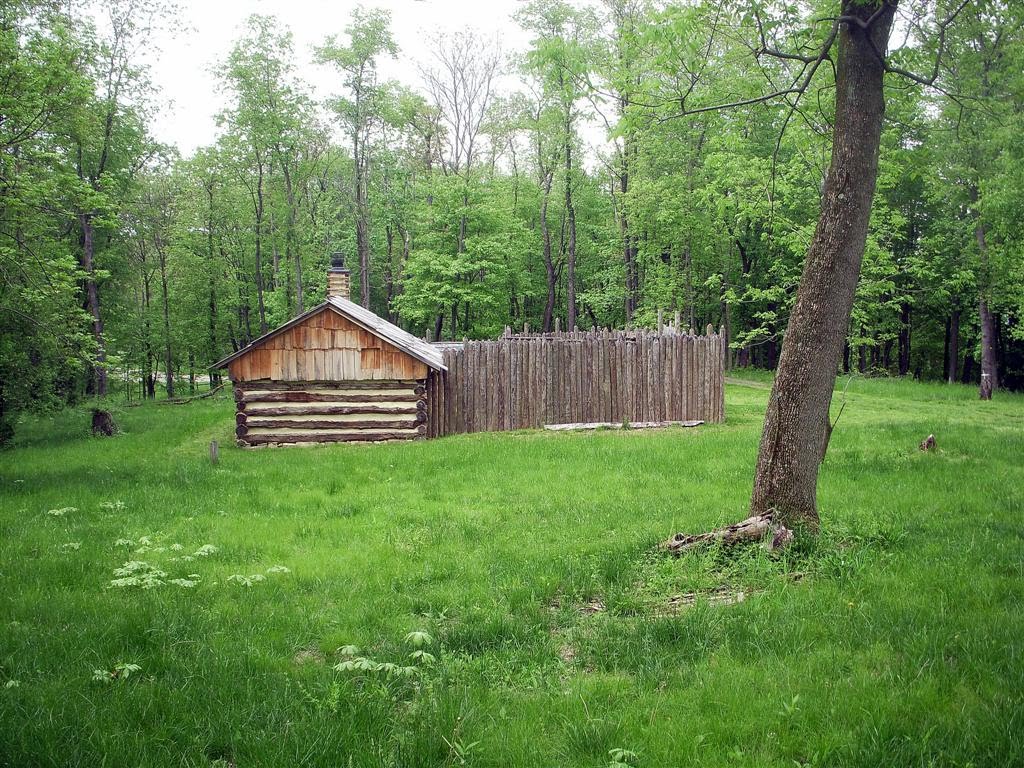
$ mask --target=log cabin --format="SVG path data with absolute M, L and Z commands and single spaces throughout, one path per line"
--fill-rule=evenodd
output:
M 350 273 L 339 254 L 334 256 L 328 274 L 327 300 L 214 364 L 214 368 L 226 368 L 233 386 L 236 405 L 236 434 L 239 446 L 252 446 L 416 439 L 427 436 L 427 380 L 433 373 L 447 370 L 440 351 L 349 299 Z

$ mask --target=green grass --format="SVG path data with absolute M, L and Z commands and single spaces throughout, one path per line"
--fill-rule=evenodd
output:
M 232 448 L 229 400 L 121 409 L 116 414 L 125 432 L 109 440 L 88 438 L 86 411 L 20 423 L 17 447 L 0 456 L 0 766 L 440 766 L 608 766 L 615 747 L 635 752 L 637 766 L 949 765 L 1002 766 L 1024 763 L 1024 398 L 1006 395 L 982 404 L 970 388 L 854 379 L 820 479 L 823 536 L 776 558 L 755 549 L 734 557 L 715 552 L 668 561 L 652 548 L 675 530 L 696 532 L 744 516 L 767 389 L 764 381 L 728 387 L 728 423 L 688 431 L 484 434 L 408 444 L 246 451 Z M 435 660 L 413 677 L 334 670 L 347 644 L 376 661 L 411 665 L 408 632 L 427 630 Z M 130 560 L 146 561 L 174 578 L 200 574 L 196 586 L 111 587 L 115 569 Z M 738 605 L 705 601 L 670 612 L 673 595 L 722 587 L 746 596 Z M 112 670 L 121 662 L 142 667 L 124 679 L 94 681 L 94 670 Z M 920 454 L 916 444 L 933 432 L 939 452 Z M 223 444 L 218 467 L 206 458 L 211 438 Z M 208 557 L 175 561 L 207 544 L 219 548 Z M 265 576 L 249 588 L 228 580 L 233 574 Z

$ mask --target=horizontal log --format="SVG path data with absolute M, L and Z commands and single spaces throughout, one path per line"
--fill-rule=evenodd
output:
M 419 409 L 414 405 L 406 403 L 388 403 L 328 404 L 322 403 L 296 404 L 289 406 L 247 406 L 238 408 L 245 412 L 249 418 L 256 416 L 321 415 L 373 413 L 414 415 Z
M 236 423 L 252 426 L 270 426 L 281 423 L 286 420 L 303 424 L 321 421 L 326 421 L 340 426 L 357 421 L 374 422 L 403 420 L 411 422 L 413 425 L 427 421 L 427 412 L 410 410 L 398 414 L 386 413 L 373 413 L 365 411 L 349 414 L 304 414 L 290 413 L 286 415 L 270 415 L 259 412 L 237 412 L 236 417 Z
M 401 431 L 356 431 L 354 432 L 331 433 L 271 434 L 249 435 L 245 441 L 250 445 L 258 445 L 280 443 L 298 444 L 302 443 L 360 442 L 422 439 L 423 434 L 417 432 Z
M 235 431 L 236 437 L 240 438 L 244 438 L 248 433 L 248 428 L 246 424 L 237 424 Z
M 297 381 L 278 381 L 266 379 L 256 379 L 245 381 L 237 381 L 236 385 L 244 389 L 281 390 L 305 390 L 312 387 L 319 388 L 352 389 L 404 389 L 413 390 L 417 387 L 426 385 L 422 380 L 319 380 Z
M 363 428 L 350 428 L 347 424 L 338 426 L 333 430 L 310 430 L 306 426 L 298 427 L 285 427 L 276 425 L 272 427 L 255 427 L 248 429 L 248 436 L 274 434 L 325 434 L 329 432 L 340 433 L 350 433 L 364 432 L 368 433 L 383 432 L 405 431 L 411 433 L 421 433 L 426 431 L 426 424 L 420 424 L 412 425 L 406 429 L 398 430 L 394 428 L 385 429 L 374 426 Z
M 284 417 L 250 419 L 245 426 L 251 429 L 259 428 L 278 429 L 290 428 L 316 430 L 338 430 L 370 428 L 375 429 L 416 429 L 422 421 L 416 419 L 352 420 L 340 421 L 327 419 L 323 420 L 297 420 Z
M 278 390 L 270 391 L 258 390 L 252 391 L 236 390 L 236 402 L 252 403 L 261 402 L 416 402 L 424 398 L 411 390 L 391 390 L 378 392 L 368 391 L 294 391 Z
M 693 420 L 689 421 L 668 421 L 623 423 L 609 422 L 565 423 L 544 425 L 544 429 L 554 431 L 591 430 L 602 429 L 643 429 L 660 428 L 672 426 L 693 427 L 705 424 L 703 420 Z

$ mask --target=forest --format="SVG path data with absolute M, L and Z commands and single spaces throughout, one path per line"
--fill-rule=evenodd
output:
M 85 3 L 7 0 L 0 12 L 0 441 L 10 440 L 19 416 L 110 394 L 129 400 L 187 395 L 220 383 L 209 364 L 323 300 L 330 254 L 342 253 L 353 272 L 353 299 L 415 334 L 432 340 L 494 338 L 506 328 L 653 327 L 659 313 L 679 314 L 685 327 L 724 329 L 730 366 L 775 368 L 818 212 L 832 145 L 836 62 L 811 56 L 829 35 L 828 11 L 815 3 L 666 3 L 618 0 L 583 5 L 554 0 L 524 3 L 512 19 L 531 39 L 527 50 L 509 51 L 472 28 L 437 34 L 418 82 L 395 82 L 380 74 L 383 61 L 400 55 L 386 10 L 356 9 L 340 30 L 326 29 L 315 59 L 335 74 L 334 96 L 319 100 L 295 70 L 296 49 L 286 19 L 253 15 L 216 70 L 223 100 L 216 137 L 188 157 L 152 136 L 161 101 L 139 54 L 155 30 L 179 23 L 174 6 L 161 0 L 116 0 L 96 10 Z M 996 390 L 1024 388 L 1024 242 L 1017 224 L 1024 214 L 1024 9 L 1019 3 L 981 0 L 956 7 L 955 24 L 930 7 L 903 5 L 893 26 L 877 187 L 842 367 L 843 371 L 976 384 L 985 372 Z

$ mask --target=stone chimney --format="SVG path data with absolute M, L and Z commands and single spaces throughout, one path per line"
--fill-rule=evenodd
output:
M 344 266 L 344 258 L 343 254 L 336 252 L 331 256 L 331 265 L 328 270 L 327 281 L 327 298 L 338 297 L 348 300 L 350 297 L 350 280 L 351 274 L 349 269 Z

